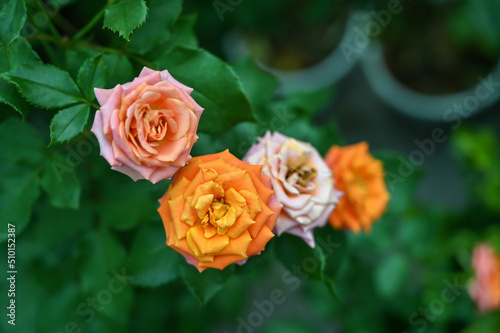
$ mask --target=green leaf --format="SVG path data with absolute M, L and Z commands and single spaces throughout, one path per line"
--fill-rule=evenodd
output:
M 102 57 L 106 63 L 108 70 L 107 88 L 112 88 L 116 86 L 116 84 L 122 84 L 130 81 L 133 77 L 133 69 L 132 65 L 130 61 L 127 57 L 122 54 L 106 54 Z
M 69 141 L 78 135 L 82 132 L 88 120 L 90 108 L 89 104 L 77 104 L 77 105 L 69 107 L 58 112 L 53 118 L 50 125 L 51 133 L 51 141 L 49 146 Z
M 11 0 L 5 4 L 0 11 L 0 22 L 3 22 L 0 26 L 0 37 L 6 45 L 8 44 L 19 36 L 20 32 L 24 25 L 27 17 L 26 11 L 25 0 Z
M 300 114 L 311 116 L 320 111 L 328 105 L 332 103 L 334 98 L 336 97 L 336 91 L 331 87 L 325 88 L 309 92 L 293 92 L 288 95 L 284 97 L 284 102 L 288 106 L 298 110 Z
M 176 279 L 179 273 L 180 265 L 185 264 L 181 255 L 166 245 L 166 236 L 163 227 L 159 225 L 155 227 L 146 226 L 141 229 L 134 240 L 127 265 L 127 269 L 131 274 L 135 276 L 133 283 L 140 286 L 153 288 L 169 282 Z
M 0 124 L 0 164 L 10 163 L 11 165 L 25 163 L 36 166 L 42 163 L 46 157 L 44 153 L 45 146 L 43 140 L 40 135 L 30 123 L 23 123 L 19 118 L 11 117 Z
M 78 73 L 78 78 L 77 82 L 84 95 L 89 101 L 93 101 L 95 97 L 94 88 L 103 88 L 106 86 L 107 74 L 107 66 L 101 54 L 96 56 L 88 59 L 83 63 Z
M 128 284 L 116 294 L 112 293 L 112 301 L 104 307 L 103 303 L 103 311 L 96 314 L 96 320 L 90 322 L 87 327 L 89 332 L 100 332 L 104 333 L 123 332 L 129 332 L 129 326 L 131 315 L 131 309 L 134 302 L 134 295 L 132 287 Z M 101 288 L 109 288 L 108 283 L 114 278 L 110 277 L 105 283 L 104 280 Z
M 143 56 L 148 59 L 149 59 L 153 62 L 164 59 L 169 56 L 170 52 L 177 47 L 180 46 L 191 48 L 198 48 L 198 43 L 194 29 L 197 18 L 197 14 L 193 14 L 188 16 L 178 18 L 173 27 L 171 35 L 172 36 Z
M 329 235 L 316 237 L 317 243 L 314 249 L 309 247 L 302 238 L 293 235 L 285 234 L 281 235 L 275 242 L 276 255 L 278 259 L 284 266 L 303 280 L 311 279 L 323 282 L 332 296 L 339 299 L 335 286 L 334 278 L 340 266 L 341 261 L 344 259 L 341 251 L 345 251 L 345 237 L 341 237 L 338 232 L 329 231 Z
M 75 312 L 74 311 L 81 301 L 83 296 L 79 291 L 78 284 L 74 281 L 64 279 L 64 275 L 69 275 L 67 271 L 57 267 L 56 271 L 51 272 L 58 277 L 50 276 L 50 273 L 44 276 L 46 282 L 47 280 L 58 284 L 59 288 L 50 291 L 46 290 L 47 294 L 52 294 L 52 297 L 44 296 L 42 303 L 44 308 L 45 307 L 53 309 L 45 314 L 46 321 L 45 319 L 37 325 L 37 330 L 45 332 L 59 332 L 61 327 L 64 327 L 67 322 L 67 318 L 72 318 Z M 30 283 L 40 283 L 36 279 Z M 42 311 L 41 307 L 39 310 Z
M 0 78 L 0 102 L 4 103 L 8 105 L 14 109 L 22 115 L 23 119 L 25 119 L 31 107 L 28 102 L 24 99 L 14 84 L 8 82 L 2 78 Z
M 25 63 L 41 63 L 41 61 L 36 53 L 31 48 L 30 44 L 23 38 L 19 37 L 7 45 L 5 44 L 0 46 L 0 73 L 6 72 L 15 67 L 15 65 Z M 24 120 L 31 107 L 22 96 L 15 85 L 6 81 L 2 78 L 0 78 L 0 101 L 10 106 L 20 113 L 23 117 Z
M 80 245 L 80 272 L 79 276 L 85 297 L 80 302 L 87 302 L 87 297 L 93 297 L 97 302 L 99 311 L 95 312 L 95 319 L 91 321 L 82 321 L 82 328 L 94 332 L 125 332 L 128 318 L 130 318 L 130 310 L 133 303 L 133 289 L 131 284 L 135 277 L 128 272 L 124 265 L 126 253 L 124 246 L 116 236 L 104 228 L 86 234 Z M 111 297 L 99 299 L 103 293 L 107 293 Z M 93 309 L 88 302 L 86 309 Z
M 77 79 L 79 70 L 81 69 L 83 63 L 90 58 L 98 56 L 100 52 L 96 50 L 88 48 L 79 48 L 77 49 L 73 49 L 65 50 L 64 58 L 65 68 L 75 80 Z M 104 58 L 107 56 L 105 55 L 102 57 Z
M 232 274 L 234 267 L 230 266 L 221 271 L 216 269 L 208 268 L 201 273 L 193 266 L 189 265 L 182 265 L 180 271 L 182 280 L 196 299 L 203 305 L 208 303 L 209 300 L 218 292 L 223 289 L 224 286 Z
M 243 90 L 240 80 L 230 66 L 206 51 L 199 49 L 193 49 L 182 47 L 177 47 L 166 57 L 157 61 L 159 67 L 168 69 L 175 79 L 194 89 L 191 95 L 205 110 L 199 124 L 199 131 L 215 134 L 222 132 L 244 121 L 255 121 L 253 110 L 248 99 Z
M 32 50 L 31 46 L 25 38 L 19 37 L 13 41 L 9 44 L 5 44 L 0 46 L 0 59 L 3 61 L 0 61 L 0 72 L 4 72 L 8 71 L 12 69 L 19 64 L 42 63 L 40 59 L 36 53 Z
M 375 284 L 379 293 L 386 298 L 391 298 L 397 295 L 398 292 L 404 283 L 408 276 L 409 272 L 408 260 L 403 256 L 405 255 L 395 253 L 384 259 L 377 267 L 374 273 Z
M 232 65 L 234 69 L 242 82 L 243 87 L 252 104 L 255 108 L 258 119 L 262 122 L 268 123 L 271 113 L 266 106 L 275 92 L 279 85 L 279 81 L 275 77 L 270 74 L 265 72 L 257 66 L 253 60 L 246 58 L 248 59 L 243 59 Z
M 23 95 L 32 103 L 41 107 L 48 108 L 59 108 L 74 104 L 83 100 L 80 92 L 73 80 L 67 72 L 59 69 L 52 65 L 36 64 L 24 64 L 16 66 L 13 70 L 0 75 L 7 80 L 17 85 Z
M 340 132 L 335 122 L 330 121 L 320 126 L 311 123 L 310 120 L 305 117 L 296 117 L 297 113 L 294 112 L 286 106 L 282 106 L 275 109 L 276 120 L 274 121 L 275 127 L 271 127 L 271 130 L 281 131 L 284 134 L 299 140 L 311 143 L 323 157 L 333 144 L 341 145 L 343 142 Z
M 53 118 L 50 125 L 51 133 L 51 141 L 49 146 L 66 142 L 74 138 L 82 132 L 88 120 L 90 108 L 89 104 L 78 104 L 59 111 Z
M 204 133 L 198 133 L 199 139 L 193 147 L 191 154 L 193 156 L 197 156 L 212 153 L 216 153 L 228 149 L 232 154 L 241 159 L 256 140 L 257 135 L 264 135 L 266 130 L 255 123 L 243 122 L 238 124 L 234 127 L 216 136 L 212 136 Z
M 121 0 L 116 3 L 108 5 L 105 11 L 104 18 L 104 26 L 119 34 L 121 36 L 128 41 L 132 31 L 144 23 L 146 19 L 148 9 L 144 0 Z
M 333 229 L 330 225 L 324 227 L 315 229 L 314 233 L 316 242 L 316 246 L 320 248 L 325 256 L 325 264 L 323 278 L 335 278 L 340 274 L 346 263 L 348 254 L 348 244 L 346 234 L 345 232 Z
M 182 46 L 192 48 L 198 48 L 198 40 L 195 33 L 194 29 L 197 19 L 197 13 L 186 16 L 180 17 L 175 23 L 173 30 L 173 35 L 169 42 L 172 47 L 178 46 Z
M 79 205 L 81 188 L 80 184 L 74 170 L 68 171 L 69 175 L 62 177 L 58 174 L 58 170 L 54 166 L 54 162 L 64 163 L 64 159 L 58 154 L 54 159 L 47 162 L 44 167 L 41 179 L 41 183 L 44 190 L 48 193 L 50 202 L 53 207 L 78 209 Z
M 135 31 L 127 47 L 129 51 L 143 55 L 156 48 L 163 43 L 171 38 L 173 27 L 182 9 L 182 0 L 172 0 L 168 1 L 160 0 L 152 0 L 148 2 L 149 10 L 149 14 L 146 23 Z
M 101 199 L 98 204 L 98 211 L 103 224 L 104 225 L 120 230 L 129 230 L 139 223 L 158 216 L 155 206 L 156 200 L 150 197 L 149 192 L 154 186 L 149 182 L 145 181 L 133 182 L 125 175 L 114 172 L 113 174 L 108 175 L 106 179 L 101 181 L 102 185 L 100 191 Z
M 80 268 L 81 280 L 83 288 L 86 292 L 91 292 L 100 288 L 106 287 L 109 281 L 112 277 L 113 272 L 121 273 L 123 266 L 126 253 L 125 249 L 121 243 L 114 234 L 103 228 L 102 229 L 90 232 L 85 237 L 80 245 L 80 254 L 82 261 Z M 127 275 L 126 269 L 125 274 Z
M 31 244 L 30 248 L 35 250 L 36 259 L 43 256 L 47 261 L 59 255 L 61 260 L 66 260 L 67 252 L 67 247 L 63 246 L 66 243 L 72 247 L 76 245 L 74 241 L 81 237 L 82 233 L 91 227 L 94 219 L 92 207 L 82 204 L 79 210 L 56 208 L 43 202 L 36 206 L 34 213 L 33 224 L 30 228 L 29 241 Z M 51 257 L 46 255 L 43 251 L 47 249 L 53 249 Z
M 397 214 L 401 214 L 414 204 L 415 200 L 414 199 L 416 190 L 423 173 L 419 167 L 412 164 L 409 160 L 408 155 L 397 154 L 390 151 L 381 151 L 373 154 L 375 158 L 380 159 L 383 163 L 387 187 L 390 193 L 390 200 L 388 206 L 388 213 Z
M 259 330 L 260 333 L 274 333 L 278 332 L 297 333 L 316 333 L 322 330 L 318 329 L 319 324 L 315 324 L 304 318 L 292 318 L 274 320 L 268 324 L 264 326 L 262 330 Z
M 32 207 L 34 203 L 40 195 L 39 176 L 37 171 L 27 167 L 2 165 L 0 169 L 1 174 L 0 179 L 0 210 L 2 213 L 0 217 L 0 225 L 5 226 L 9 223 L 16 225 L 16 234 L 18 237 L 28 224 L 31 216 Z M 6 239 L 6 227 L 4 230 L 0 230 L 0 241 Z

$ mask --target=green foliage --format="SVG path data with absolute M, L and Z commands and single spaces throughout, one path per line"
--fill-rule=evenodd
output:
M 30 219 L 33 204 L 38 198 L 40 194 L 40 179 L 37 171 L 30 168 L 16 167 L 18 168 L 9 168 L 2 166 L 2 176 L 0 182 L 0 208 L 2 212 L 1 222 L 4 227 L 9 223 L 16 223 L 16 232 L 21 233 L 27 225 Z M 8 237 L 3 229 L 1 234 L 0 240 L 4 240 Z
M 81 233 L 87 232 L 92 227 L 93 219 L 93 210 L 87 203 L 77 210 L 69 208 L 61 209 L 47 204 L 43 202 L 34 207 L 35 214 L 36 218 L 29 234 L 26 236 L 32 244 L 33 253 L 26 252 L 27 257 L 33 255 L 33 259 L 48 262 L 58 261 L 59 250 L 65 251 L 72 248 L 76 244 L 76 240 L 80 237 Z M 43 252 L 47 249 L 51 250 L 48 254 Z M 64 256 L 71 256 L 70 253 L 66 252 Z
M 117 84 L 127 82 L 133 79 L 133 69 L 131 61 L 125 56 L 121 54 L 116 54 L 105 54 L 103 57 L 104 60 L 108 69 L 107 88 L 112 88 Z
M 395 297 L 408 277 L 409 272 L 408 261 L 402 254 L 393 254 L 383 260 L 379 265 L 374 273 L 375 283 L 381 296 L 388 298 Z
M 54 168 L 54 162 L 64 163 L 62 158 L 58 155 L 52 160 L 48 160 L 45 164 L 41 177 L 41 184 L 45 191 L 48 193 L 51 205 L 61 208 L 70 208 L 77 209 L 79 206 L 81 187 L 78 179 L 73 169 L 66 177 L 62 177 L 57 173 L 57 169 Z
M 149 9 L 148 17 L 146 23 L 135 31 L 127 46 L 128 49 L 132 52 L 143 55 L 149 52 L 166 41 L 172 38 L 174 26 L 181 12 L 182 6 L 182 1 L 178 0 L 165 2 L 160 0 L 155 0 L 148 3 Z
M 170 68 L 169 72 L 180 81 L 194 89 L 191 96 L 201 105 L 205 108 L 202 121 L 199 125 L 199 131 L 215 134 L 223 132 L 240 122 L 254 120 L 253 109 L 244 92 L 240 81 L 231 67 L 206 51 L 199 49 L 194 49 L 183 47 L 176 47 L 167 58 L 158 60 L 157 64 L 163 68 Z
M 269 112 L 269 103 L 279 85 L 279 83 L 277 79 L 271 75 L 263 71 L 250 59 L 243 59 L 233 64 L 234 69 L 242 82 L 243 88 L 252 104 L 254 105 L 257 119 L 263 123 L 267 123 L 270 121 L 269 116 L 273 116 L 273 112 Z
M 20 37 L 8 44 L 0 45 L 0 74 L 7 72 L 19 64 L 30 63 L 39 63 L 41 62 L 38 56 L 31 48 L 30 45 L 24 38 Z M 14 84 L 7 82 L 4 78 L 0 77 L 0 101 L 10 106 L 20 113 L 25 118 L 30 109 L 29 103 L 25 101 Z
M 332 145 L 336 144 L 338 145 L 342 143 L 339 130 L 334 122 L 330 121 L 321 126 L 313 125 L 309 119 L 305 117 L 297 117 L 285 128 L 281 130 L 282 133 L 291 137 L 310 143 L 318 150 L 321 155 L 325 155 Z M 286 112 L 287 109 L 282 109 Z
M 317 244 L 313 250 L 299 237 L 286 234 L 281 235 L 275 246 L 277 259 L 281 261 L 286 268 L 303 280 L 311 279 L 323 282 L 331 295 L 336 298 L 340 298 L 336 289 L 335 278 L 342 265 L 342 261 L 344 258 L 347 244 L 344 234 L 332 230 L 330 226 L 323 229 L 320 234 L 318 229 L 315 237 Z
M 26 12 L 25 0 L 10 0 L 3 5 L 0 10 L 0 21 L 2 24 L 0 27 L 0 37 L 2 41 L 6 44 L 8 44 L 18 37 L 19 37 L 20 32 L 23 27 L 27 17 Z
M 89 292 L 95 291 L 102 287 L 109 279 L 109 274 L 111 274 L 111 270 L 122 268 L 126 257 L 125 248 L 118 238 L 111 231 L 104 229 L 87 232 L 79 244 L 79 256 L 81 261 L 80 270 L 81 281 L 83 289 Z
M 119 0 L 115 3 L 110 3 L 105 11 L 104 22 L 104 27 L 108 28 L 116 32 L 121 36 L 128 41 L 132 31 L 144 23 L 146 19 L 148 9 L 144 0 Z
M 94 88 L 108 89 L 132 81 L 144 67 L 169 71 L 176 80 L 194 89 L 191 95 L 205 110 L 199 124 L 199 138 L 191 152 L 192 157 L 228 150 L 240 159 L 265 131 L 276 131 L 312 144 L 323 156 L 333 144 L 344 145 L 343 135 L 329 112 L 338 93 L 335 86 L 308 92 L 283 93 L 278 80 L 249 58 L 237 59 L 228 64 L 218 49 L 226 37 L 251 27 L 277 37 L 288 14 L 299 19 L 293 24 L 310 26 L 319 20 L 329 25 L 328 2 L 297 8 L 284 1 L 219 2 L 231 7 L 222 23 L 213 3 L 151 0 L 72 1 L 0 0 L 0 245 L 7 246 L 7 224 L 15 224 L 16 243 L 16 325 L 19 332 L 159 332 L 246 331 L 237 327 L 246 320 L 254 332 L 297 332 L 342 331 L 363 332 L 412 331 L 410 316 L 440 297 L 445 280 L 463 282 L 473 277 L 471 254 L 476 243 L 487 242 L 500 252 L 500 230 L 495 225 L 498 219 L 500 149 L 494 130 L 460 128 L 453 135 L 452 146 L 468 181 L 472 204 L 451 208 L 423 206 L 415 194 L 423 178 L 422 170 L 408 163 L 408 156 L 390 151 L 378 152 L 375 156 L 383 161 L 391 197 L 387 213 L 367 232 L 354 233 L 325 226 L 314 231 L 316 246 L 313 250 L 301 238 L 287 234 L 272 238 L 261 255 L 250 257 L 244 265 L 231 265 L 222 271 L 209 268 L 200 274 L 182 255 L 166 245 L 166 233 L 157 208 L 171 181 L 164 180 L 156 184 L 143 180 L 134 182 L 127 176 L 111 170 L 100 151 L 96 137 L 89 131 L 98 108 Z M 465 291 L 434 321 L 427 320 L 428 332 L 468 332 L 499 331 L 498 312 L 480 316 Z M 485 47 L 493 45 L 496 34 L 489 28 L 496 14 L 483 9 L 494 4 L 485 0 L 474 8 L 488 19 L 469 31 L 463 31 L 463 20 L 457 20 L 457 36 L 465 39 L 473 31 L 490 30 L 488 34 L 477 36 Z M 273 303 L 271 314 L 267 315 L 274 290 L 284 291 L 284 304 Z M 0 332 L 9 331 L 12 327 L 4 320 L 0 321 Z M 9 290 L 9 280 L 0 280 L 0 290 Z M 205 38 L 215 31 L 218 39 Z M 262 324 L 254 324 L 262 315 Z
M 32 64 L 24 64 L 18 65 L 8 72 L 1 75 L 3 78 L 16 85 L 27 100 L 35 105 L 45 108 L 58 108 L 67 106 L 83 101 L 82 96 L 78 88 L 73 80 L 67 72 L 59 69 L 52 65 L 47 65 L 34 63 Z
M 422 170 L 417 166 L 414 165 L 409 161 L 408 156 L 387 151 L 380 151 L 373 155 L 382 161 L 385 172 L 385 178 L 390 195 L 390 199 L 389 212 L 395 214 L 400 214 L 410 208 L 415 199 L 414 197 L 416 189 L 423 174 Z
M 78 78 L 77 82 L 84 95 L 89 101 L 93 101 L 95 97 L 94 90 L 93 88 L 104 88 L 106 84 L 108 68 L 101 54 L 100 55 L 87 59 L 83 64 L 78 73 Z
M 145 226 L 140 229 L 135 238 L 131 250 L 127 267 L 131 274 L 135 276 L 133 283 L 139 286 L 153 288 L 172 281 L 178 278 L 180 268 L 184 263 L 184 259 L 176 252 L 165 245 L 166 239 L 164 230 L 159 224 L 157 227 Z
M 461 128 L 453 138 L 452 142 L 456 156 L 463 161 L 465 165 L 464 169 L 469 171 L 468 178 L 469 185 L 473 188 L 476 195 L 484 205 L 493 210 L 500 211 L 498 204 L 500 201 L 500 170 L 498 166 L 500 163 L 500 145 L 498 137 L 493 130 L 489 129 L 480 130 L 468 128 Z
M 132 228 L 141 222 L 153 217 L 157 216 L 155 205 L 157 198 L 153 198 L 149 195 L 152 185 L 146 181 L 141 181 L 136 183 L 130 182 L 123 174 L 113 174 L 106 179 L 102 180 L 100 186 L 100 200 L 97 207 L 102 222 L 105 226 L 115 228 L 121 230 L 127 230 Z
M 194 267 L 190 265 L 182 265 L 179 272 L 184 282 L 189 290 L 198 301 L 203 305 L 207 303 L 216 293 L 223 289 L 224 286 L 230 278 L 234 270 L 234 266 L 228 267 L 222 271 L 214 269 L 207 269 L 201 273 Z
M 30 126 L 26 126 L 19 121 L 13 118 L 9 118 L 0 125 L 0 170 L 1 174 L 0 181 L 0 208 L 3 212 L 1 217 L 2 225 L 7 225 L 7 223 L 16 223 L 18 233 L 22 232 L 29 222 L 33 205 L 40 195 L 40 179 L 39 175 L 40 169 L 36 166 L 44 160 L 43 148 L 43 144 L 37 131 Z M 6 239 L 6 235 L 5 230 L 1 230 L 0 241 Z M 19 133 L 23 133 L 20 137 Z
M 59 111 L 52 119 L 50 128 L 51 130 L 51 140 L 50 145 L 58 144 L 69 141 L 82 132 L 88 120 L 90 110 L 90 106 L 86 104 L 77 104 L 77 105 L 69 107 Z
M 0 158 L 2 161 L 2 166 L 6 166 L 6 162 L 12 165 L 23 165 L 27 164 L 32 165 L 36 165 L 40 163 L 44 160 L 45 156 L 43 149 L 44 145 L 43 141 L 40 135 L 32 125 L 24 124 L 19 120 L 15 118 L 9 118 L 0 125 L 0 149 L 1 153 Z M 24 135 L 19 135 L 20 132 Z

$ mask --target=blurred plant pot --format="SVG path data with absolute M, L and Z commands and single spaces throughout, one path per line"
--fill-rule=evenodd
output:
M 476 33 L 487 33 L 490 27 L 476 26 L 480 16 L 473 16 L 470 22 L 466 21 L 463 15 L 470 15 L 472 9 L 479 10 L 474 2 L 444 5 L 421 2 L 417 3 L 413 2 L 399 15 L 394 18 L 382 36 L 383 46 L 373 41 L 363 56 L 362 65 L 368 80 L 373 89 L 381 98 L 400 112 L 417 118 L 436 121 L 447 121 L 458 116 L 465 118 L 478 112 L 498 100 L 500 94 L 498 81 L 500 77 L 499 44 L 493 36 L 489 41 L 470 37 Z
M 260 67 L 277 77 L 281 82 L 281 88 L 282 92 L 303 91 L 313 91 L 334 84 L 349 72 L 359 58 L 361 53 L 356 53 L 347 58 L 340 46 L 343 42 L 352 41 L 355 32 L 353 28 L 366 20 L 365 16 L 357 12 L 345 18 L 335 21 L 328 27 L 324 28 L 322 38 L 315 36 L 309 36 L 309 45 L 291 44 L 287 46 L 283 43 L 292 38 L 284 38 L 280 41 L 275 38 L 258 37 L 233 31 L 227 35 L 224 41 L 224 49 L 228 59 L 235 59 L 245 56 L 250 56 L 258 63 Z M 301 40 L 306 40 L 307 36 L 302 36 Z M 314 44 L 320 46 L 315 49 Z
M 468 117 L 491 105 L 499 99 L 500 95 L 500 88 L 494 84 L 500 84 L 500 63 L 497 64 L 489 75 L 482 76 L 484 81 L 478 81 L 478 84 L 465 90 L 453 93 L 437 95 L 425 93 L 414 90 L 403 84 L 396 78 L 389 68 L 385 58 L 382 46 L 378 43 L 372 43 L 368 49 L 363 55 L 361 62 L 363 70 L 371 87 L 379 97 L 396 110 L 409 116 L 424 120 L 435 121 L 453 121 L 454 117 L 460 116 L 455 106 L 457 105 L 463 109 L 464 118 Z

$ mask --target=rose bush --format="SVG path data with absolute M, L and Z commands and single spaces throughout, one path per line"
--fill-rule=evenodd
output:
M 279 201 L 283 204 L 283 209 L 276 224 L 276 231 L 278 235 L 286 232 L 303 238 L 311 247 L 315 246 L 313 234 L 313 229 L 325 225 L 341 194 L 333 188 L 334 182 L 331 172 L 316 149 L 308 143 L 299 141 L 276 132 L 272 134 L 268 131 L 263 138 L 258 138 L 259 142 L 251 147 L 243 159 L 251 164 L 263 164 L 263 173 L 271 178 L 273 188 Z
M 480 311 L 484 312 L 500 308 L 500 256 L 496 254 L 493 248 L 487 244 L 481 244 L 476 246 L 473 253 L 472 263 L 475 273 L 475 278 L 469 285 L 469 293 L 471 297 L 476 303 Z
M 95 89 L 95 94 L 101 107 L 96 113 L 92 129 L 98 139 L 101 150 L 101 155 L 109 162 L 113 169 L 128 175 L 134 180 L 147 179 L 154 183 L 172 176 L 180 167 L 185 165 L 190 158 L 190 152 L 198 137 L 196 133 L 198 125 L 203 109 L 193 99 L 190 95 L 192 89 L 176 81 L 167 70 L 157 71 L 144 67 L 139 76 L 131 82 L 122 85 L 118 84 L 112 89 Z
M 369 152 L 369 148 L 366 142 L 360 143 L 344 147 L 332 146 L 326 155 L 325 160 L 328 166 L 332 169 L 337 188 L 346 194 L 340 199 L 336 208 L 330 216 L 329 221 L 334 228 L 345 228 L 357 232 L 361 230 L 369 231 L 373 222 L 379 218 L 386 209 L 389 197 L 384 178 L 384 172 L 382 162 L 372 157 Z
M 173 248 L 184 256 L 187 262 L 195 266 L 200 272 L 209 267 L 223 269 L 229 264 L 237 262 L 242 263 L 250 256 L 259 254 L 274 235 L 272 231 L 281 207 L 271 189 L 270 179 L 261 173 L 262 166 L 253 166 L 239 160 L 227 151 L 219 153 L 192 158 L 188 165 L 179 170 L 164 197 L 160 199 L 161 205 L 158 210 L 163 221 L 167 238 L 167 245 Z

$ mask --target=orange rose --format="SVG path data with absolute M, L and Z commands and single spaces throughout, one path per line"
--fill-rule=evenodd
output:
M 161 205 L 158 210 L 164 223 L 167 239 L 167 245 L 173 248 L 184 256 L 187 262 L 197 267 L 200 272 L 209 267 L 223 269 L 230 264 L 237 262 L 242 263 L 250 256 L 260 253 L 268 242 L 274 235 L 271 231 L 281 210 L 281 206 L 273 194 L 269 177 L 261 174 L 262 166 L 250 165 L 239 160 L 227 151 L 219 153 L 192 158 L 188 164 L 177 172 L 165 196 L 160 200 Z
M 337 189 L 345 193 L 330 216 L 329 221 L 334 228 L 347 228 L 357 233 L 361 229 L 369 231 L 373 222 L 379 218 L 386 209 L 389 196 L 384 179 L 384 170 L 381 162 L 370 155 L 368 145 L 365 141 L 357 144 L 344 147 L 332 146 L 325 157 L 326 164 L 332 169 Z
M 471 297 L 476 303 L 481 312 L 485 312 L 500 308 L 500 256 L 496 254 L 492 247 L 487 244 L 480 244 L 474 249 L 472 262 L 475 273 L 475 279 L 469 285 L 469 293 Z

